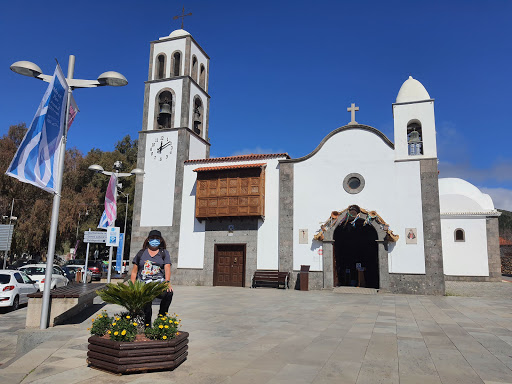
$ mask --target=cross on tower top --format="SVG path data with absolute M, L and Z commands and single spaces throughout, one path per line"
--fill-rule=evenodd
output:
M 180 15 L 174 16 L 173 19 L 174 20 L 181 18 L 181 29 L 183 29 L 184 25 L 184 18 L 188 16 L 191 16 L 192 14 L 191 12 L 187 14 L 185 14 L 185 9 L 183 5 L 182 14 Z
M 356 103 L 352 103 L 350 108 L 347 108 L 347 111 L 350 112 L 351 112 L 351 120 L 349 124 L 350 125 L 354 125 L 358 124 L 355 120 L 355 112 L 358 111 L 359 111 L 359 107 L 356 107 L 355 104 Z

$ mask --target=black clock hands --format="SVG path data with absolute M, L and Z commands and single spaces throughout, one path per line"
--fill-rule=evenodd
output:
M 167 142 L 166 144 L 163 144 L 163 141 L 160 146 L 157 150 L 158 153 L 162 153 L 162 150 L 168 146 L 171 145 L 171 142 Z

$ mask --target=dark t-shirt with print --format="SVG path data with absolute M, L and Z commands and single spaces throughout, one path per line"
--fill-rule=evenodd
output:
M 146 248 L 140 257 L 138 265 L 138 279 L 145 282 L 158 281 L 164 281 L 165 277 L 164 264 L 172 264 L 171 261 L 170 256 L 167 250 L 160 250 L 158 254 L 153 257 L 150 256 L 148 251 Z M 132 262 L 134 264 L 138 261 L 136 256 Z

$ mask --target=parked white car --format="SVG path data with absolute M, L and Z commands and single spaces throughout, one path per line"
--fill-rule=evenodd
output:
M 21 271 L 13 270 L 0 270 L 0 307 L 12 307 L 13 310 L 17 310 L 20 304 L 24 304 L 28 302 L 27 294 L 36 293 L 39 289 L 37 283 L 31 279 Z
M 40 291 L 43 292 L 46 285 L 45 278 L 46 268 L 46 264 L 30 264 L 19 268 L 19 270 L 24 272 L 33 280 L 37 282 Z M 50 289 L 53 289 L 59 287 L 67 286 L 69 281 L 66 277 L 64 271 L 58 266 L 53 266 L 52 280 L 50 284 Z
M 70 270 L 76 275 L 77 270 L 78 271 L 81 271 L 82 275 L 82 283 L 83 281 L 83 275 L 85 268 L 85 266 L 83 265 L 66 265 L 66 267 Z M 87 273 L 87 283 L 90 283 L 92 280 L 92 272 L 88 270 Z

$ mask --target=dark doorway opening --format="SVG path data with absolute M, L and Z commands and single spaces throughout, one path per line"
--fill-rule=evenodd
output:
M 339 225 L 334 232 L 334 282 L 335 286 L 358 286 L 370 288 L 379 288 L 379 273 L 377 233 L 374 227 L 370 224 L 364 225 L 364 219 L 357 219 L 354 224 L 350 219 Z

